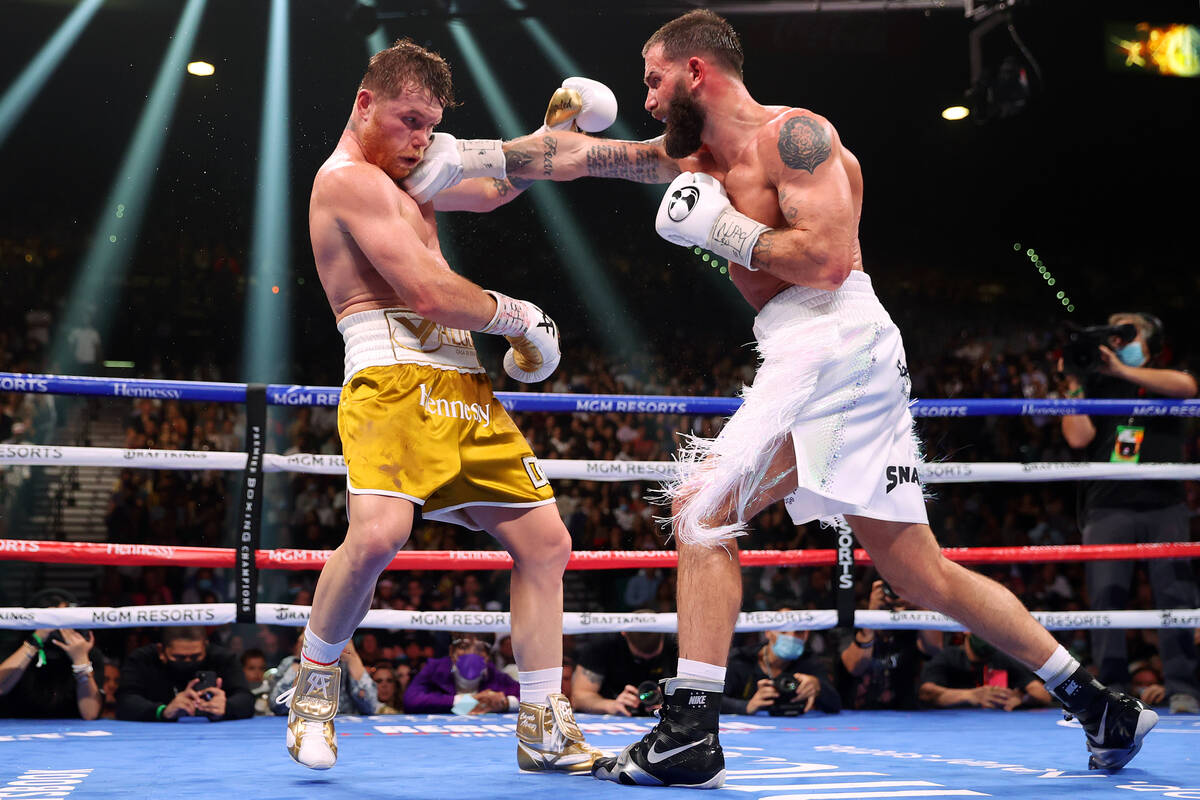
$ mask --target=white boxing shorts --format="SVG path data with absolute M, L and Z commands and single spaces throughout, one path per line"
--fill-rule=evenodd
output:
M 924 492 L 918 476 L 920 450 L 909 409 L 910 380 L 899 331 L 875 295 L 870 277 L 855 270 L 836 292 L 794 286 L 773 297 L 758 314 L 753 325 L 761 362 L 752 385 L 743 389 L 743 403 L 715 439 L 692 438 L 678 456 L 682 464 L 680 480 L 664 489 L 665 498 L 684 500 L 672 520 L 676 534 L 685 542 L 711 543 L 746 532 L 744 513 L 758 496 L 781 478 L 780 464 L 790 461 L 782 450 L 791 434 L 797 489 L 785 498 L 786 507 L 796 525 L 844 514 L 908 523 L 927 523 Z M 727 517 L 735 518 L 729 525 L 709 525 L 705 521 Z

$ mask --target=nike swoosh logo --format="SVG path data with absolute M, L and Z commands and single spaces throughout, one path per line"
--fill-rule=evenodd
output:
M 1106 719 L 1109 706 L 1106 703 L 1099 726 L 1099 736 L 1095 743 L 1098 746 L 1103 746 L 1106 738 Z
M 704 740 L 700 740 L 666 751 L 659 751 L 653 746 L 647 753 L 647 761 L 651 764 L 656 764 L 675 755 L 699 745 L 704 744 Z

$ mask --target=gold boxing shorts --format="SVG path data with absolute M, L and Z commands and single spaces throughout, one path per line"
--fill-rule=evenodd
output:
M 355 372 L 343 388 L 338 409 L 338 426 L 348 473 L 348 490 L 353 494 L 370 494 L 403 498 L 421 506 L 424 518 L 481 530 L 466 510 L 473 506 L 524 508 L 554 503 L 554 494 L 526 440 L 493 393 L 486 373 L 468 373 L 422 364 L 406 363 L 366 367 Z

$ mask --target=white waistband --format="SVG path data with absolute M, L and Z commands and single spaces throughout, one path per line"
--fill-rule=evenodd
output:
M 481 373 L 485 371 L 479 362 L 470 331 L 448 328 L 420 316 L 408 309 L 393 308 L 359 312 L 343 318 L 337 326 L 345 341 L 345 364 L 344 383 L 348 383 L 353 375 L 366 367 L 402 364 L 418 364 L 467 373 Z
M 843 321 L 854 322 L 891 322 L 890 317 L 875 295 L 870 277 L 860 269 L 851 272 L 840 288 L 832 291 L 800 286 L 792 286 L 778 293 L 761 309 L 755 318 L 753 329 L 757 339 L 761 339 L 764 333 L 794 321 L 813 319 L 832 315 Z

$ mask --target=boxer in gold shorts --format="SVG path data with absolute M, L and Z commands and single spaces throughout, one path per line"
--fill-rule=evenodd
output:
M 526 441 L 495 397 L 473 345 L 472 331 L 506 337 L 511 346 L 503 364 L 508 375 L 530 384 L 546 379 L 559 362 L 558 330 L 553 320 L 534 304 L 484 289 L 450 270 L 438 244 L 432 189 L 416 168 L 425 161 L 455 159 L 457 186 L 439 198 L 439 208 L 485 211 L 514 197 L 525 185 L 506 180 L 506 163 L 499 142 L 472 143 L 432 132 L 453 100 L 450 71 L 441 57 L 404 39 L 373 56 L 336 149 L 318 171 L 311 192 L 309 223 L 316 268 L 346 346 L 344 385 L 339 408 L 339 429 L 348 470 L 348 529 L 343 544 L 332 553 L 318 580 L 295 687 L 279 701 L 288 703 L 287 750 L 296 761 L 315 770 L 332 767 L 338 754 L 334 726 L 340 685 L 339 656 L 369 608 L 377 578 L 409 538 L 416 506 L 426 517 L 489 532 L 512 554 L 511 603 L 512 640 L 521 687 L 517 732 L 518 767 L 527 771 L 587 772 L 599 752 L 586 743 L 562 691 L 562 576 L 572 546 L 546 479 Z M 497 710 L 495 693 L 476 694 L 480 710 Z

